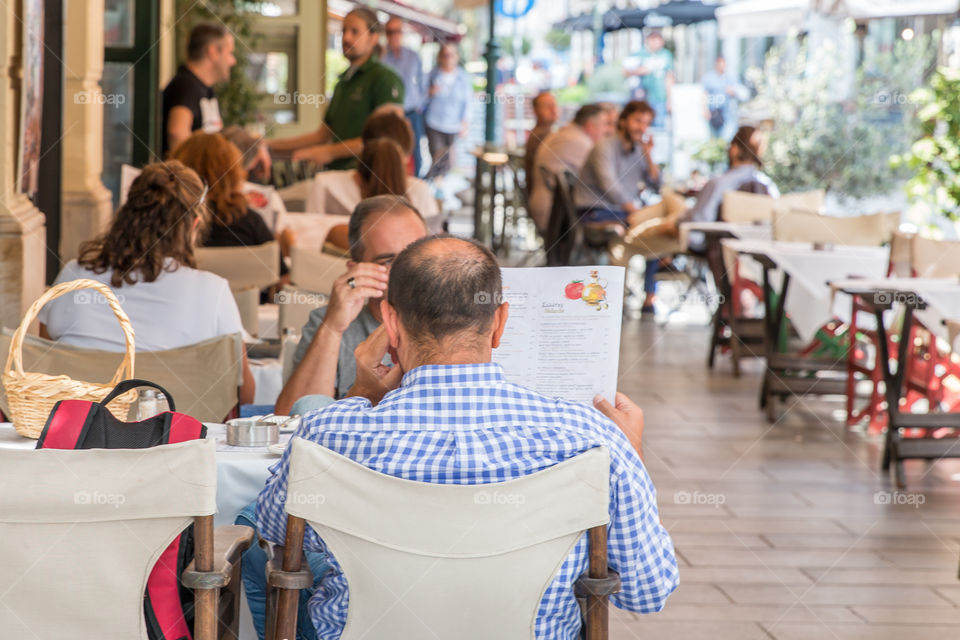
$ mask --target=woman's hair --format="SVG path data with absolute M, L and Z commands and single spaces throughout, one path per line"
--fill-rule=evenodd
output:
M 367 118 L 361 133 L 361 138 L 364 144 L 378 138 L 387 138 L 396 142 L 400 147 L 405 155 L 412 155 L 414 147 L 414 135 L 410 122 L 400 113 L 393 109 L 380 109 L 374 114 Z
M 172 258 L 177 264 L 170 271 L 181 265 L 195 267 L 194 251 L 194 226 L 198 221 L 201 228 L 206 226 L 209 216 L 204 200 L 205 188 L 198 175 L 179 161 L 172 160 L 147 165 L 131 185 L 126 202 L 117 211 L 109 229 L 96 239 L 83 243 L 80 248 L 79 264 L 97 273 L 112 271 L 111 282 L 112 287 L 120 287 L 123 283 L 154 282 L 165 269 L 165 259 Z
M 759 167 L 762 166 L 762 132 L 754 126 L 741 126 L 737 131 L 730 144 L 728 152 L 732 164 L 733 158 L 733 152 L 736 147 L 740 159 L 749 161 Z
M 242 190 L 246 175 L 240 150 L 219 133 L 210 134 L 200 131 L 193 134 L 173 150 L 170 157 L 193 169 L 209 187 L 208 202 L 213 224 L 227 226 L 233 223 L 245 215 L 248 205 Z
M 375 196 L 383 195 L 404 196 L 407 189 L 406 160 L 403 151 L 398 143 L 388 138 L 375 138 L 364 143 L 357 169 L 360 180 L 361 197 L 364 199 Z

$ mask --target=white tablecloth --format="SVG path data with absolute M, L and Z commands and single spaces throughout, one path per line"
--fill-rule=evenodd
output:
M 850 290 L 875 290 L 879 292 L 895 292 L 905 296 L 914 296 L 927 304 L 926 309 L 916 310 L 914 314 L 916 319 L 935 335 L 950 344 L 950 348 L 955 350 L 954 342 L 956 337 L 957 321 L 960 321 L 960 282 L 955 278 L 883 278 L 861 280 L 857 279 L 832 281 L 831 286 L 835 291 Z M 893 302 L 897 301 L 895 295 Z
M 785 304 L 785 308 L 796 331 L 805 342 L 811 341 L 818 329 L 834 317 L 848 321 L 851 307 L 850 297 L 843 294 L 834 295 L 829 282 L 852 278 L 882 279 L 886 273 L 889 261 L 889 250 L 885 247 L 836 246 L 825 250 L 815 250 L 810 243 L 797 243 L 754 240 L 729 239 L 721 241 L 724 246 L 739 253 L 764 255 L 776 264 L 779 269 L 790 276 L 791 282 Z
M 249 363 L 255 386 L 255 395 L 253 404 L 260 405 L 271 405 L 275 404 L 283 385 L 282 378 L 282 364 L 278 358 L 266 358 L 264 359 L 250 359 Z

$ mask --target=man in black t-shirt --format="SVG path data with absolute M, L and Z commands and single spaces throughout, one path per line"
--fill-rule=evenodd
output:
M 204 23 L 196 26 L 192 31 L 189 39 L 186 64 L 182 65 L 163 92 L 163 157 L 194 131 L 201 129 L 208 133 L 215 133 L 223 128 L 218 102 L 213 90 L 214 85 L 229 79 L 230 70 L 236 63 L 234 52 L 235 45 L 234 38 L 222 25 Z

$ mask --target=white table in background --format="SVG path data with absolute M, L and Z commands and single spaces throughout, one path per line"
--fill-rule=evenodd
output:
M 828 282 L 853 278 L 882 279 L 888 270 L 889 252 L 888 247 L 869 247 L 838 245 L 822 250 L 814 249 L 811 243 L 780 242 L 759 240 L 730 239 L 722 241 L 723 246 L 740 254 L 765 258 L 790 279 L 785 304 L 785 308 L 796 331 L 804 342 L 811 341 L 818 329 L 835 317 L 848 320 L 851 306 L 849 297 L 842 295 L 835 296 Z
M 906 483 L 904 461 L 910 459 L 936 460 L 960 457 L 960 440 L 953 434 L 960 430 L 960 414 L 952 412 L 915 413 L 901 409 L 908 361 L 912 356 L 911 330 L 915 318 L 937 337 L 950 343 L 950 348 L 960 326 L 960 282 L 955 278 L 891 278 L 866 280 L 855 279 L 834 281 L 830 284 L 835 290 L 858 296 L 874 315 L 877 332 L 877 362 L 883 374 L 888 425 L 882 459 L 882 470 L 893 468 L 897 486 L 903 488 Z M 896 360 L 892 357 L 889 333 L 899 333 Z M 902 310 L 902 318 L 890 323 L 888 315 L 895 307 Z

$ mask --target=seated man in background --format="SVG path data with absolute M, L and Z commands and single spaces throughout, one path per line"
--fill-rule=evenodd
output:
M 525 182 L 527 193 L 530 193 L 537 150 L 544 140 L 553 132 L 553 128 L 559 118 L 559 111 L 556 99 L 548 90 L 538 94 L 533 100 L 533 109 L 536 120 L 534 128 L 529 132 L 525 147 L 524 165 L 525 173 Z
M 779 190 L 770 178 L 761 171 L 764 143 L 762 132 L 751 126 L 744 126 L 739 128 L 728 148 L 729 169 L 724 173 L 711 179 L 700 192 L 693 207 L 686 209 L 676 194 L 666 193 L 662 202 L 632 213 L 629 217 L 630 230 L 623 239 L 624 244 L 647 248 L 662 245 L 665 238 L 677 238 L 680 223 L 689 221 L 702 222 L 713 222 L 719 220 L 722 201 L 725 193 L 742 189 L 749 186 L 752 191 L 764 191 L 772 197 L 779 197 Z M 645 307 L 653 301 L 649 293 L 655 285 L 655 277 L 660 265 L 660 260 L 651 260 L 646 263 L 645 286 L 648 296 Z M 676 251 L 688 250 L 701 255 L 705 249 L 705 240 L 702 232 L 690 231 L 687 248 L 676 246 Z
M 395 259 L 386 302 L 380 304 L 388 339 L 358 362 L 358 379 L 351 397 L 306 416 L 296 436 L 316 442 L 378 472 L 417 482 L 469 485 L 505 481 L 532 474 L 598 446 L 607 447 L 611 458 L 608 546 L 609 567 L 620 575 L 622 590 L 610 598 L 615 606 L 638 612 L 658 612 L 679 581 L 672 541 L 659 521 L 655 491 L 641 459 L 642 411 L 623 394 L 617 394 L 616 408 L 604 399 L 595 400 L 596 408 L 541 395 L 506 381 L 502 367 L 491 362 L 492 350 L 498 347 L 507 321 L 509 303 L 501 303 L 501 271 L 491 251 L 469 240 L 434 236 L 414 242 Z M 581 615 L 572 583 L 588 569 L 587 537 L 582 535 L 543 594 L 534 624 L 536 638 L 576 640 L 581 630 Z M 327 554 L 329 568 L 310 600 L 309 609 L 318 637 L 339 637 L 347 618 L 349 585 L 335 558 Z M 289 467 L 289 449 L 275 466 L 257 502 L 258 531 L 268 541 L 284 543 L 287 518 L 284 509 Z M 303 544 L 307 552 L 326 553 L 325 543 L 308 524 Z M 392 369 L 379 365 L 388 348 L 398 356 Z M 486 292 L 489 303 L 477 303 L 479 293 Z
M 646 188 L 660 189 L 660 169 L 652 160 L 653 139 L 648 130 L 655 117 L 654 109 L 644 101 L 630 101 L 623 109 L 618 118 L 617 134 L 599 141 L 589 154 L 574 188 L 574 201 L 582 222 L 617 226 L 619 230 L 626 226 L 628 216 L 642 208 L 641 195 Z M 652 315 L 656 283 L 653 278 L 658 260 L 648 260 L 645 281 L 645 297 L 642 312 Z
M 724 193 L 740 190 L 753 182 L 761 190 L 765 189 L 767 194 L 776 198 L 780 195 L 779 190 L 773 180 L 762 171 L 762 158 L 765 148 L 765 140 L 761 131 L 751 126 L 742 126 L 737 131 L 730 143 L 728 150 L 729 167 L 726 172 L 711 179 L 700 192 L 694 205 L 674 225 L 684 221 L 711 222 L 719 220 Z M 704 247 L 703 235 L 692 231 L 690 235 L 690 249 L 694 251 L 702 251 Z
M 530 193 L 528 204 L 532 218 L 541 232 L 547 227 L 553 199 L 551 186 L 545 182 L 543 173 L 544 169 L 555 175 L 568 171 L 578 175 L 591 150 L 601 140 L 615 131 L 607 110 L 599 104 L 588 104 L 581 107 L 574 116 L 573 121 L 547 136 L 537 150 L 533 165 L 527 174 L 527 183 Z
M 641 194 L 645 188 L 659 189 L 660 183 L 660 168 L 650 159 L 654 140 L 646 133 L 654 117 L 654 110 L 645 101 L 631 101 L 625 106 L 618 119 L 617 133 L 598 142 L 588 155 L 574 190 L 574 198 L 582 222 L 611 223 L 626 224 L 627 215 L 641 207 Z
M 380 302 L 386 292 L 391 261 L 411 242 L 427 235 L 427 229 L 419 212 L 404 199 L 393 196 L 378 196 L 361 201 L 350 217 L 349 234 L 351 259 L 346 272 L 335 281 L 328 305 L 311 312 L 294 357 L 295 370 L 278 397 L 275 407 L 275 414 L 303 413 L 303 406 L 320 406 L 347 395 L 357 376 L 354 350 L 381 326 Z M 321 398 L 304 399 L 292 412 L 295 403 L 304 396 L 325 396 Z

